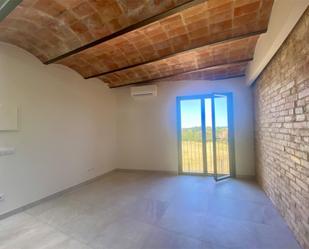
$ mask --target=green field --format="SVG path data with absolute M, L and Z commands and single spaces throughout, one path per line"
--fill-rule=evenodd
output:
M 200 128 L 195 127 L 193 128 L 187 128 L 182 130 L 182 168 L 183 172 L 194 173 L 203 173 L 203 159 L 202 142 L 202 138 Z M 216 146 L 217 156 L 217 166 L 218 174 L 229 174 L 229 159 L 227 133 L 227 128 L 222 127 L 222 128 L 217 129 L 217 142 Z M 206 129 L 206 136 L 207 140 L 206 147 L 206 155 L 207 161 L 208 173 L 214 173 L 213 164 L 213 147 L 211 129 Z

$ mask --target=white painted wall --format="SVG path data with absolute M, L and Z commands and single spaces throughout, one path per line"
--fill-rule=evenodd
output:
M 256 47 L 253 61 L 250 62 L 246 74 L 246 84 L 251 85 L 259 75 L 280 47 L 304 12 L 309 5 L 309 0 L 275 0 L 272 10 L 267 33 L 262 35 L 261 36 L 258 41 Z
M 250 90 L 245 84 L 244 78 L 231 79 L 219 81 L 171 82 L 164 82 L 158 83 L 158 97 L 139 99 L 133 99 L 130 95 L 130 87 L 119 88 L 115 90 L 117 96 L 118 112 L 118 162 L 117 166 L 120 168 L 154 170 L 161 170 L 178 171 L 178 165 L 176 119 L 176 97 L 179 96 L 201 94 L 215 92 L 234 92 L 234 98 L 235 138 L 236 160 L 236 170 L 238 175 L 254 175 L 253 133 L 252 95 Z
M 20 130 L 16 132 L 0 132 L 0 147 L 16 147 L 16 155 L 0 156 L 0 192 L 5 194 L 6 200 L 0 203 L 0 214 L 4 213 L 47 196 L 111 170 L 114 166 L 114 156 L 116 143 L 115 139 L 116 135 L 115 112 L 116 103 L 114 93 L 98 80 L 84 80 L 75 72 L 63 66 L 57 65 L 45 66 L 34 57 L 23 50 L 7 44 L 0 43 L 0 103 L 9 102 L 16 104 L 20 107 Z
M 199 94 L 213 92 L 233 92 L 235 108 L 236 169 L 238 175 L 254 175 L 252 102 L 250 89 L 245 85 L 244 78 L 240 78 L 213 82 L 208 81 L 158 82 L 158 97 L 135 100 L 130 96 L 130 88 L 109 89 L 99 80 L 84 80 L 75 72 L 61 65 L 44 65 L 34 57 L 25 51 L 11 45 L 0 43 L 0 103 L 10 103 L 20 107 L 19 131 L 0 131 L 0 147 L 13 147 L 17 150 L 15 155 L 0 156 L 0 193 L 5 194 L 6 201 L 0 202 L 0 215 L 102 174 L 115 168 L 178 171 L 176 120 L 176 96 Z

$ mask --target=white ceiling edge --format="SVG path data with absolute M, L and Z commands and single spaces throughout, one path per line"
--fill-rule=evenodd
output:
M 250 86 L 256 79 L 272 58 L 280 47 L 304 12 L 309 5 L 309 0 L 275 0 L 274 3 L 268 27 L 268 31 L 260 37 L 257 43 L 256 47 L 253 61 L 250 62 L 246 72 L 246 84 Z

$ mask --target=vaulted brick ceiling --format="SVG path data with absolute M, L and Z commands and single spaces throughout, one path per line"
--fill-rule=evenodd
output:
M 247 63 L 253 58 L 256 43 L 260 34 L 266 32 L 271 11 L 273 0 L 131 0 L 23 0 L 21 4 L 0 23 L 0 40 L 14 44 L 25 49 L 36 56 L 44 63 L 56 62 L 65 65 L 79 72 L 83 77 L 88 78 L 96 77 L 114 87 L 163 79 L 177 80 L 188 79 L 220 79 L 244 75 Z M 113 36 L 125 29 L 129 31 Z M 105 41 L 104 37 L 112 37 Z

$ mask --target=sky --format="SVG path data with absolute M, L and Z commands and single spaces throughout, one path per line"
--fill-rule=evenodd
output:
M 194 99 L 192 100 L 182 100 L 181 103 L 181 116 L 182 128 L 198 127 L 201 126 L 201 100 L 199 99 Z M 218 127 L 227 127 L 227 109 L 226 98 L 215 98 L 216 125 Z M 209 99 L 205 99 L 205 110 L 206 122 L 206 126 L 211 126 L 211 99 L 207 98 Z

